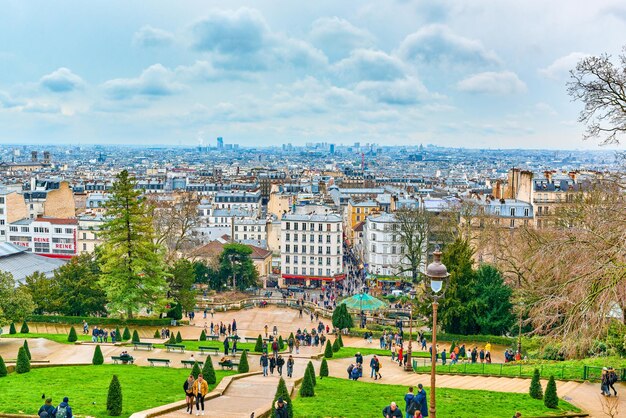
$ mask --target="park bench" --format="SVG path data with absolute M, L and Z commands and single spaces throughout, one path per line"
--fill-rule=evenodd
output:
M 236 356 L 238 352 L 239 353 L 245 351 L 249 351 L 249 349 L 242 349 L 238 348 L 234 350 L 231 350 L 232 354 L 235 356 Z
M 219 339 L 219 336 L 215 335 L 208 335 L 206 336 L 207 340 L 210 340 L 215 341 Z
M 114 364 L 118 364 L 118 362 L 134 364 L 134 358 L 130 357 L 131 358 L 123 358 L 119 356 L 112 356 L 111 359 L 113 360 Z
M 202 361 L 188 360 L 181 360 L 181 363 L 185 366 L 183 367 L 187 368 L 187 366 L 193 367 L 193 365 L 197 362 L 200 367 L 204 366 Z
M 150 351 L 153 350 L 153 343 L 145 342 L 133 342 L 134 348 L 135 350 L 139 348 L 146 348 Z
M 151 366 L 155 366 L 155 364 L 163 364 L 168 367 L 169 367 L 170 363 L 170 360 L 168 359 L 164 359 L 148 358 L 147 360 L 150 364 Z
M 185 345 L 181 344 L 165 344 L 165 346 L 167 350 L 167 352 L 173 351 L 180 350 L 181 353 L 184 353 L 185 349 Z
M 226 369 L 231 370 L 233 370 L 233 367 L 237 366 L 240 364 L 235 362 L 229 361 L 223 361 L 225 362 L 221 362 L 217 363 L 222 367 L 222 370 Z
M 220 349 L 216 347 L 212 347 L 200 346 L 198 348 L 201 354 L 205 354 L 205 351 L 210 351 L 215 353 L 216 356 L 218 354 Z

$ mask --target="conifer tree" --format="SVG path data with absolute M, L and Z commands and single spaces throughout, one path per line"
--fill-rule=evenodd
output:
M 13 323 L 10 324 L 9 334 L 12 335 L 16 334 L 17 333 L 16 331 L 15 324 Z
M 532 398 L 541 400 L 542 398 L 543 400 L 543 392 L 540 381 L 540 374 L 539 369 L 535 368 L 534 371 L 529 390 L 529 393 Z
M 202 372 L 204 380 L 206 380 L 209 385 L 217 383 L 216 382 L 216 374 L 213 366 L 211 357 L 207 356 L 206 360 L 205 360 Z
M 156 329 L 154 333 L 153 338 L 158 339 L 160 338 L 160 333 L 158 329 Z
M 28 357 L 24 348 L 25 347 L 20 347 L 18 352 L 18 356 L 17 358 L 15 371 L 19 374 L 28 373 L 30 370 L 30 361 Z
M 173 332 L 170 336 L 170 337 L 167 342 L 169 344 L 176 344 L 176 339 L 174 335 L 173 336 Z
M 344 344 L 342 339 L 342 335 L 343 334 L 339 333 L 338 338 L 337 338 L 339 342 L 339 346 L 342 347 L 344 347 Z
M 20 333 L 24 334 L 28 334 L 29 333 L 29 329 L 28 325 L 26 321 L 24 321 L 21 327 L 20 332 Z
M 0 378 L 3 377 L 7 376 L 8 372 L 6 365 L 1 355 L 0 357 Z
M 281 397 L 286 404 L 289 418 L 293 418 L 293 409 L 291 400 L 290 395 L 285 382 L 281 376 L 274 399 L 273 405 L 275 405 L 278 399 Z M 272 418 L 276 418 L 277 417 L 275 408 L 272 406 Z
M 555 384 L 554 376 L 550 376 L 549 380 L 546 387 L 544 398 L 544 403 L 546 407 L 553 409 L 557 408 L 558 406 L 559 399 L 558 399 L 556 383 Z
M 126 341 L 130 340 L 131 339 L 131 335 L 129 330 L 128 327 L 125 327 L 123 334 L 123 340 Z
M 329 376 L 329 373 L 328 366 L 326 358 L 323 358 L 321 363 L 320 370 L 320 378 L 327 377 Z
M 113 375 L 108 391 L 107 400 L 107 412 L 109 416 L 120 416 L 122 412 L 123 399 L 121 386 L 117 375 Z
M 195 361 L 191 373 L 193 376 L 196 380 L 201 372 L 201 369 L 197 361 Z
M 200 341 L 207 341 L 207 337 L 205 332 L 206 331 L 202 330 L 199 340 Z
M 179 330 L 176 335 L 176 339 L 175 340 L 177 344 L 179 344 L 183 342 L 182 336 L 181 335 Z
M 77 335 L 76 331 L 74 327 L 71 327 L 68 336 L 68 342 L 76 342 L 77 340 Z
M 249 366 L 247 358 L 247 351 L 244 350 L 242 353 L 239 361 L 238 370 L 239 373 L 248 373 L 249 371 Z
M 261 353 L 263 350 L 263 340 L 261 334 L 259 334 L 257 338 L 254 351 L 257 352 Z
M 27 340 L 24 340 L 23 346 L 29 360 L 33 359 L 32 358 L 29 348 Z
M 120 332 L 119 327 L 116 327 L 115 332 L 116 338 L 116 342 L 121 342 L 123 337 L 123 336 Z
M 102 365 L 104 362 L 104 358 L 101 350 L 100 345 L 96 345 L 96 347 L 93 355 L 92 362 L 93 365 Z
M 310 369 L 307 366 L 304 376 L 301 387 L 300 388 L 300 396 L 304 398 L 305 397 L 313 397 L 315 393 L 314 392 L 314 386 Z
M 279 349 L 281 352 L 284 348 L 284 342 L 281 335 L 280 337 L 279 335 L 278 342 Z
M 307 365 L 307 370 L 309 370 L 311 376 L 311 380 L 313 384 L 313 386 L 316 386 L 316 376 L 314 368 L 312 361 L 309 361 Z
M 325 358 L 332 358 L 333 356 L 333 351 L 332 346 L 329 339 L 328 341 L 327 339 L 324 355 Z
M 140 340 L 137 330 L 134 330 L 133 333 L 132 337 L 132 341 L 133 343 L 137 343 L 141 341 Z
M 340 348 L 339 342 L 336 338 L 332 345 L 332 351 L 334 352 L 338 352 Z

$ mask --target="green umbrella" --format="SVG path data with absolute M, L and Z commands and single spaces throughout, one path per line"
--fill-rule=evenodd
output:
M 362 310 L 367 311 L 375 310 L 384 308 L 388 307 L 386 303 L 368 294 L 357 294 L 341 301 L 340 303 L 345 303 L 348 309 Z

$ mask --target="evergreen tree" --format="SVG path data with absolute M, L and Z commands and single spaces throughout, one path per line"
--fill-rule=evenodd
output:
M 196 380 L 201 372 L 201 369 L 197 361 L 195 361 L 191 373 L 193 376 Z
M 177 320 L 177 321 L 182 319 L 183 315 L 183 310 L 182 306 L 178 303 L 174 303 L 171 307 L 167 312 L 166 316 L 169 318 Z
M 453 341 L 450 348 L 449 352 L 452 353 L 454 350 L 456 346 L 456 342 L 454 341 Z
M 199 338 L 199 341 L 207 341 L 207 337 L 205 332 L 203 329 Z
M 340 347 L 344 347 L 344 344 L 342 339 L 342 335 L 340 332 L 338 336 L 339 345 Z
M 131 339 L 131 335 L 129 330 L 126 326 L 123 332 L 123 340 L 126 341 L 130 340 Z
M 143 308 L 159 312 L 165 307 L 167 288 L 163 250 L 156 244 L 151 211 L 145 199 L 141 198 L 141 190 L 135 188 L 137 182 L 131 178 L 127 170 L 123 170 L 117 177 L 105 206 L 107 220 L 101 228 L 100 237 L 103 241 L 100 256 L 100 283 L 109 301 L 108 307 L 111 312 L 124 312 L 128 318 L 132 318 L 136 312 Z
M 33 359 L 32 358 L 29 348 L 27 340 L 24 340 L 23 346 L 25 351 L 27 355 L 29 360 Z
M 338 352 L 340 348 L 339 342 L 336 338 L 332 345 L 332 351 L 334 352 Z
M 541 400 L 542 398 L 543 400 L 543 392 L 540 381 L 540 374 L 539 369 L 535 368 L 534 371 L 529 390 L 529 393 L 532 398 Z
M 304 398 L 305 397 L 313 397 L 315 393 L 314 392 L 314 385 L 313 383 L 310 369 L 307 366 L 304 376 L 300 389 L 300 396 Z
M 155 332 L 153 336 L 153 338 L 158 339 L 160 339 L 160 333 L 158 329 L 156 330 L 155 331 Z
M 181 335 L 179 330 L 176 335 L 176 336 L 175 340 L 177 344 L 179 344 L 183 342 L 182 336 Z
M 96 347 L 93 355 L 92 362 L 93 365 L 102 365 L 104 362 L 104 358 L 101 350 L 100 345 L 96 345 Z
M 311 377 L 311 380 L 313 384 L 313 386 L 316 386 L 316 376 L 314 368 L 312 361 L 309 361 L 307 365 L 307 369 L 310 373 Z
M 207 355 L 202 371 L 203 376 L 204 380 L 206 380 L 209 385 L 217 383 L 216 382 L 216 374 L 213 366 L 211 357 Z
M 550 376 L 549 380 L 546 387 L 544 399 L 544 403 L 546 407 L 554 409 L 558 407 L 559 399 L 558 399 L 556 383 L 555 384 L 554 376 Z
M 328 366 L 326 358 L 323 358 L 321 363 L 320 370 L 320 378 L 327 377 L 329 376 L 329 373 Z
M 122 335 L 120 332 L 119 327 L 116 327 L 115 332 L 116 338 L 116 342 L 120 342 L 121 341 L 123 336 Z
M 27 289 L 23 286 L 16 287 L 16 282 L 10 272 L 0 271 L 0 327 L 19 321 L 23 321 L 33 312 L 36 307 Z M 15 333 L 15 328 L 14 324 L 10 332 Z
M 1 377 L 5 377 L 8 375 L 8 371 L 2 356 L 0 356 L 0 379 Z
M 280 337 L 279 335 L 278 341 L 279 349 L 281 352 L 284 348 L 284 342 L 281 335 Z
M 133 343 L 137 343 L 141 341 L 140 340 L 137 330 L 134 330 L 133 333 L 132 337 L 132 341 Z
M 29 329 L 28 325 L 26 321 L 24 321 L 21 327 L 20 332 L 22 334 L 27 334 L 29 333 Z
M 172 334 L 174 333 L 170 334 L 170 337 L 167 342 L 169 344 L 176 344 L 176 339 L 174 335 Z
M 239 373 L 248 373 L 249 371 L 249 366 L 247 358 L 247 351 L 244 350 L 242 353 L 239 361 L 238 370 Z
M 252 249 L 246 245 L 237 243 L 231 243 L 223 245 L 223 250 L 219 257 L 219 273 L 222 279 L 226 283 L 232 283 L 234 277 L 237 289 L 242 291 L 249 287 L 258 286 L 258 273 L 251 258 Z
M 279 398 L 282 398 L 284 402 L 286 402 L 287 409 L 289 418 L 293 418 L 293 410 L 292 403 L 290 397 L 289 391 L 287 389 L 286 384 L 282 376 L 279 381 L 279 382 L 272 406 L 272 413 L 271 417 L 276 418 L 276 411 L 274 406 Z
M 261 334 L 259 334 L 257 338 L 255 346 L 254 351 L 257 352 L 261 353 L 263 350 L 263 340 Z
M 74 327 L 71 327 L 68 336 L 68 342 L 76 342 L 77 340 L 77 334 Z
M 195 273 L 193 264 L 187 259 L 182 258 L 175 261 L 173 265 L 169 269 L 169 276 L 167 277 L 168 289 L 168 298 L 175 302 L 176 305 L 180 306 L 180 317 L 174 318 L 178 320 L 182 319 L 182 311 L 193 311 L 196 301 L 195 296 L 195 292 L 192 288 L 195 280 Z
M 20 347 L 18 352 L 18 356 L 17 358 L 15 371 L 19 374 L 21 374 L 26 373 L 30 371 L 30 361 L 26 352 L 24 348 L 25 347 Z
M 117 375 L 113 375 L 108 391 L 106 408 L 107 406 L 107 412 L 109 416 L 120 416 L 122 412 L 123 399 L 121 386 Z
M 339 329 L 352 328 L 354 325 L 352 316 L 349 313 L 345 304 L 346 303 L 341 303 L 333 312 L 332 319 L 332 323 L 335 328 Z
M 16 331 L 15 324 L 13 323 L 11 323 L 10 326 L 9 334 L 12 335 L 16 334 L 17 333 Z
M 328 341 L 327 339 L 324 355 L 325 358 L 332 358 L 333 356 L 333 351 L 332 346 L 329 339 Z

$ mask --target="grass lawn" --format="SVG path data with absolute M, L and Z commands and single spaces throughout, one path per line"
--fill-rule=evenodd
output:
M 16 334 L 4 334 L 0 335 L 0 338 L 18 338 L 22 339 L 33 338 L 43 338 L 48 339 L 55 342 L 65 344 L 75 344 L 72 342 L 68 342 L 68 334 L 56 334 L 36 333 L 32 333 L 24 334 L 18 333 Z M 78 341 L 91 341 L 91 336 L 77 333 L 77 337 Z
M 142 367 L 130 365 L 102 365 L 98 366 L 75 366 L 32 369 L 30 373 L 20 374 L 12 373 L 0 380 L 0 413 L 19 413 L 35 415 L 43 403 L 41 398 L 42 394 L 51 397 L 55 406 L 61 402 L 64 396 L 69 397 L 73 413 L 80 416 L 105 417 L 107 392 L 113 374 L 117 374 L 121 383 L 123 396 L 123 410 L 122 417 L 129 417 L 132 413 L 184 399 L 182 385 L 189 374 L 189 370 L 163 367 Z M 218 382 L 225 376 L 236 372 L 215 371 Z M 211 389 L 216 385 L 210 385 Z
M 337 352 L 333 354 L 333 359 L 346 358 L 353 358 L 358 351 L 364 356 L 372 355 L 383 356 L 391 356 L 391 352 L 392 351 L 378 348 L 366 348 L 350 347 L 344 346 Z M 412 351 L 412 357 L 429 358 L 430 356 L 429 352 L 425 351 Z
M 368 383 L 329 377 L 317 380 L 314 398 L 298 398 L 293 399 L 294 417 L 310 418 L 317 417 L 369 417 L 382 416 L 382 409 L 394 400 L 404 413 L 405 407 L 404 396 L 407 392 L 407 386 Z M 560 400 L 558 409 L 552 410 L 545 407 L 543 401 L 532 399 L 526 394 L 517 394 L 475 390 L 464 390 L 439 388 L 436 393 L 438 416 L 449 418 L 500 418 L 512 416 L 516 411 L 520 411 L 523 417 L 541 415 L 558 415 L 568 411 L 578 413 L 578 409 L 564 401 Z
M 207 347 L 211 347 L 218 348 L 220 352 L 223 352 L 224 347 L 223 345 L 223 341 L 204 341 L 188 340 L 184 340 L 181 344 L 185 346 L 185 350 L 192 351 L 199 351 L 199 346 Z M 236 345 L 238 349 L 247 349 L 251 352 L 254 352 L 255 343 L 246 343 L 240 342 Z M 157 348 L 165 348 L 164 344 L 155 344 L 154 346 Z M 228 345 L 232 350 L 232 342 Z

